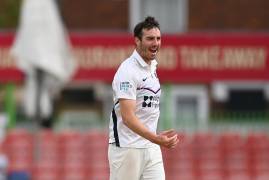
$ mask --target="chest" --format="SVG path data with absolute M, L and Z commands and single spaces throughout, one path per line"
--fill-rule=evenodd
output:
M 147 95 L 150 96 L 156 96 L 160 97 L 161 93 L 161 89 L 159 80 L 156 73 L 145 72 L 141 72 L 138 78 L 137 95 L 138 97 Z

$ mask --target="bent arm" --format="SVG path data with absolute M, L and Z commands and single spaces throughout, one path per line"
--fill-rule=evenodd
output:
M 138 118 L 135 114 L 136 102 L 135 100 L 127 99 L 121 99 L 119 100 L 120 106 L 120 111 L 122 116 L 123 122 L 126 126 L 134 132 L 148 140 L 156 144 L 169 148 L 174 148 L 178 141 L 177 135 L 173 132 L 175 131 L 167 131 L 158 135 L 148 130 L 145 126 Z

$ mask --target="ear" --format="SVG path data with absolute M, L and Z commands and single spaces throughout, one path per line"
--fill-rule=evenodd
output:
M 138 37 L 135 37 L 135 43 L 137 47 L 141 41 L 140 40 Z

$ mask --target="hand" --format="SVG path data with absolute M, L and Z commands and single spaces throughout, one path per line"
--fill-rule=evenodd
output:
M 157 136 L 156 144 L 160 144 L 159 145 L 170 149 L 172 148 L 175 148 L 179 141 L 177 133 L 172 129 L 170 130 L 164 131 L 157 135 Z

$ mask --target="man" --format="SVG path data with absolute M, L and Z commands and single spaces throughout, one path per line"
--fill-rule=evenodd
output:
M 156 134 L 159 115 L 159 104 L 161 92 L 160 85 L 156 72 L 157 61 L 155 59 L 161 45 L 161 36 L 159 24 L 153 17 L 147 17 L 145 20 L 137 24 L 134 30 L 135 43 L 136 47 L 132 55 L 121 64 L 114 77 L 112 85 L 113 90 L 114 106 L 111 116 L 110 124 L 109 145 L 108 154 L 110 169 L 110 180 L 164 180 L 165 176 L 161 151 L 160 146 L 168 148 L 174 148 L 178 142 L 177 134 L 172 130 L 166 131 Z

